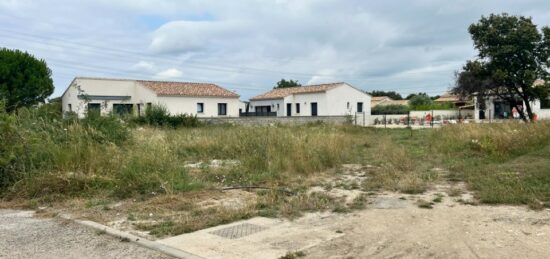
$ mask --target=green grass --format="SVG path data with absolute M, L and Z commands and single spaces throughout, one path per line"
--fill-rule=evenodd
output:
M 340 188 L 352 190 L 361 189 L 370 195 L 382 191 L 392 191 L 410 194 L 421 194 L 440 181 L 463 182 L 475 193 L 476 202 L 492 204 L 511 204 L 528 205 L 535 210 L 550 206 L 550 123 L 525 124 L 519 123 L 452 125 L 432 130 L 382 129 L 314 124 L 299 126 L 218 126 L 196 125 L 192 128 L 161 128 L 149 127 L 137 128 L 115 117 L 95 117 L 84 120 L 62 119 L 31 110 L 22 110 L 18 115 L 0 114 L 0 155 L 0 197 L 7 199 L 25 199 L 36 206 L 73 199 L 85 199 L 84 208 L 109 210 L 107 205 L 125 199 L 146 202 L 160 196 L 185 196 L 229 186 L 261 186 L 271 189 L 257 192 L 257 199 L 243 208 L 232 210 L 220 208 L 198 208 L 186 203 L 183 207 L 165 209 L 164 214 L 173 211 L 186 216 L 158 218 L 160 223 L 138 223 L 139 227 L 160 236 L 181 233 L 254 216 L 281 217 L 295 218 L 308 211 L 324 211 L 345 212 L 364 208 L 365 197 L 361 196 L 348 205 L 324 193 L 308 193 L 307 189 L 313 185 L 323 185 L 325 189 Z M 321 180 L 341 173 L 340 166 L 346 162 L 374 166 L 367 169 L 367 180 L 360 182 L 348 182 L 337 185 Z M 212 160 L 225 160 L 227 165 L 209 166 Z M 132 219 L 142 220 L 146 217 L 138 211 L 132 214 Z M 461 189 L 450 189 L 449 196 L 461 196 Z M 185 165 L 200 162 L 204 165 L 194 168 Z M 437 196 L 432 202 L 440 202 Z

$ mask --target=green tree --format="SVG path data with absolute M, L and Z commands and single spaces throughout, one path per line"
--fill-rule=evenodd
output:
M 409 104 L 413 110 L 414 108 L 421 106 L 428 106 L 432 104 L 433 102 L 433 101 L 427 94 L 423 93 L 415 95 L 409 99 Z
M 372 96 L 387 96 L 394 100 L 403 100 L 403 97 L 398 93 L 394 91 L 386 91 L 374 90 L 370 92 L 367 92 Z
M 51 72 L 44 60 L 39 60 L 27 52 L 2 48 L 0 51 L 0 98 L 5 104 L 5 108 L 7 112 L 11 112 L 21 107 L 31 106 L 44 101 L 46 97 L 52 94 L 54 89 L 53 82 L 51 78 Z
M 424 96 L 428 96 L 428 94 L 426 93 L 420 92 L 418 93 L 412 93 L 408 95 L 407 95 L 405 99 L 408 100 L 412 99 L 414 97 L 419 95 Z
M 296 80 L 289 80 L 281 79 L 274 88 L 274 89 L 283 88 L 295 87 L 299 87 L 302 85 Z
M 475 46 L 479 53 L 476 59 L 468 61 L 456 75 L 456 84 L 452 92 L 465 96 L 475 96 L 480 100 L 484 100 L 488 96 L 493 95 L 507 101 L 519 110 L 524 103 L 528 117 L 520 113 L 523 120 L 533 119 L 533 113 L 530 101 L 548 98 L 549 88 L 548 84 L 550 64 L 550 28 L 544 26 L 540 32 L 529 17 L 517 16 L 512 16 L 505 13 L 498 15 L 492 14 L 488 17 L 482 17 L 479 22 L 473 24 L 468 28 Z M 538 86 L 533 85 L 538 78 L 546 82 Z

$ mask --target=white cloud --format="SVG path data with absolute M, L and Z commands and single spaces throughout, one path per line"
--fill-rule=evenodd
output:
M 466 0 L 449 1 L 427 0 L 399 1 L 399 8 L 395 7 L 396 3 L 358 0 L 341 1 L 337 0 L 278 0 L 274 1 L 252 0 L 219 1 L 165 0 L 152 1 L 144 0 L 84 0 L 80 1 L 62 0 L 22 0 L 0 0 L 0 36 L 3 46 L 26 50 L 47 61 L 51 68 L 56 86 L 56 95 L 60 94 L 76 75 L 183 80 L 210 81 L 238 91 L 244 99 L 270 89 L 282 78 L 298 80 L 302 83 L 321 83 L 333 81 L 345 81 L 364 89 L 396 90 L 405 93 L 422 91 L 437 94 L 445 90 L 453 79 L 453 72 L 475 55 L 467 29 L 468 25 L 478 20 L 481 15 L 503 12 L 531 16 L 537 25 L 550 25 L 550 3 L 546 0 L 507 1 L 491 0 L 484 1 Z M 185 75 L 179 68 L 185 68 Z
M 154 67 L 154 63 L 145 61 L 140 61 L 131 67 L 131 71 L 132 70 L 139 72 L 145 72 L 149 73 L 153 71 L 154 71 L 155 65 Z
M 183 72 L 175 68 L 171 68 L 160 72 L 155 75 L 155 78 L 162 79 L 174 79 L 181 78 L 183 74 Z

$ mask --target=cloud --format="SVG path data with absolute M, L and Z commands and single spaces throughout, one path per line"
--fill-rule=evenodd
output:
M 146 72 L 150 73 L 150 72 L 154 71 L 155 65 L 154 67 L 154 63 L 149 62 L 145 61 L 140 61 L 131 67 L 131 70 L 141 72 Z
M 275 83 L 282 78 L 298 80 L 303 83 L 322 83 L 334 81 L 345 81 L 365 90 L 395 90 L 404 93 L 426 91 L 432 94 L 440 94 L 452 83 L 454 71 L 476 54 L 466 27 L 484 15 L 503 12 L 531 16 L 537 25 L 550 25 L 550 3 L 546 0 L 508 1 L 490 0 L 485 1 L 465 0 L 449 1 L 427 0 L 399 1 L 399 7 L 393 2 L 354 0 L 278 0 L 274 1 L 252 0 L 221 1 L 215 0 L 160 0 L 156 1 L 138 0 L 84 0 L 80 1 L 62 0 L 49 1 L 45 0 L 0 0 L 0 34 L 3 46 L 26 50 L 47 61 L 51 66 L 58 96 L 76 75 L 140 78 L 146 77 L 160 79 L 212 82 L 238 91 L 244 99 L 271 89 Z M 185 68 L 185 73 L 177 68 Z
M 171 68 L 157 73 L 156 75 L 155 73 L 155 78 L 162 79 L 172 79 L 181 78 L 183 74 L 183 72 L 175 68 Z

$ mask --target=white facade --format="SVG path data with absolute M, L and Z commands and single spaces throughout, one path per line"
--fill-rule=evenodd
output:
M 502 119 L 502 115 L 503 111 L 507 113 L 507 117 L 510 118 L 511 116 L 511 108 L 505 107 L 504 109 L 495 104 L 500 102 L 498 98 L 490 96 L 485 99 L 485 110 L 480 110 L 480 105 L 477 101 L 477 98 L 474 98 L 474 108 L 475 106 L 474 115 L 474 119 L 477 121 L 482 120 L 481 114 L 484 113 L 485 118 L 483 119 L 489 120 L 498 119 Z M 531 101 L 530 104 L 533 113 L 537 115 L 538 119 L 550 119 L 550 109 L 541 108 L 541 104 L 539 100 Z M 525 106 L 525 103 L 522 104 Z
M 201 117 L 238 117 L 240 101 L 237 97 L 184 96 L 164 95 L 159 95 L 154 91 L 134 80 L 91 78 L 75 78 L 68 88 L 62 96 L 62 108 L 63 112 L 75 112 L 79 117 L 83 117 L 87 114 L 89 106 L 98 105 L 100 108 L 100 112 L 104 115 L 113 112 L 113 107 L 117 105 L 126 105 L 135 115 L 140 114 L 144 114 L 145 110 L 148 105 L 164 105 L 172 115 L 181 114 L 186 114 Z M 225 114 L 220 115 L 219 104 L 225 104 L 226 109 Z M 200 113 L 199 104 L 202 104 L 202 111 Z
M 256 107 L 267 106 L 271 107 L 271 112 L 276 112 L 277 116 L 336 116 L 353 115 L 358 112 L 358 106 L 362 106 L 362 112 L 370 116 L 371 108 L 371 96 L 368 94 L 345 83 L 343 83 L 335 87 L 322 92 L 299 93 L 291 94 L 281 98 L 264 100 L 250 100 L 250 111 L 254 112 Z M 316 115 L 314 114 L 315 106 L 317 111 Z

